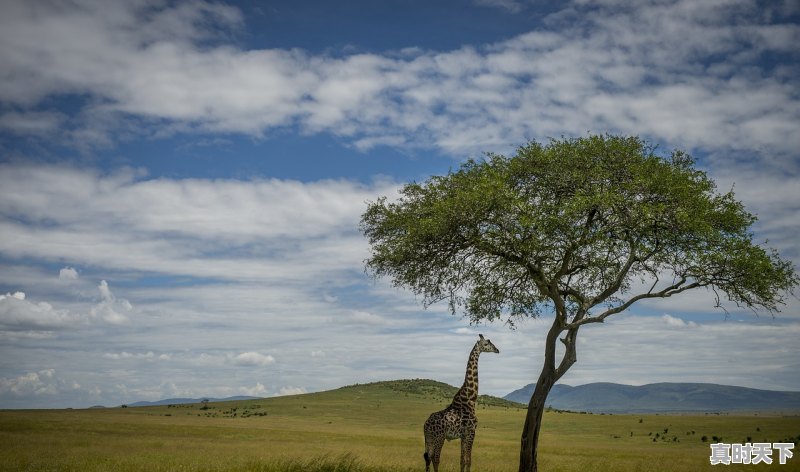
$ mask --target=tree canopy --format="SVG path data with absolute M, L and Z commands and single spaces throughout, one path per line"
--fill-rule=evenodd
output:
M 777 252 L 754 243 L 750 229 L 757 217 L 747 212 L 731 191 L 722 193 L 687 153 L 677 150 L 664 157 L 638 137 L 595 135 L 581 138 L 552 140 L 548 143 L 531 142 L 519 148 L 513 157 L 490 154 L 484 159 L 466 161 L 456 172 L 403 186 L 396 202 L 383 198 L 369 204 L 360 224 L 373 249 L 366 268 L 376 276 L 390 276 L 396 286 L 408 287 L 423 298 L 425 305 L 447 300 L 454 313 L 461 310 L 473 321 L 492 321 L 502 317 L 508 322 L 553 311 L 563 320 L 565 328 L 600 321 L 644 298 L 668 297 L 693 288 L 707 287 L 736 304 L 775 313 L 798 280 L 791 262 L 780 259 Z

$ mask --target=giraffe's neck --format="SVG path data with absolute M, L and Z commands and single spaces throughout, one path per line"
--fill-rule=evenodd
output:
M 454 397 L 452 405 L 463 408 L 467 408 L 474 411 L 478 393 L 478 362 L 480 350 L 477 343 L 470 353 L 467 365 L 464 383 Z

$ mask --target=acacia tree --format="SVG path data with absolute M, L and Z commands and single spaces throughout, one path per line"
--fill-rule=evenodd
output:
M 422 183 L 405 184 L 398 200 L 390 201 L 383 197 L 369 204 L 360 225 L 372 248 L 365 267 L 374 277 L 389 276 L 396 286 L 409 288 L 420 297 L 425 306 L 447 300 L 452 313 L 462 312 L 472 323 L 501 320 L 511 325 L 526 317 L 553 317 L 546 338 L 543 366 L 529 404 L 521 439 L 519 472 L 535 471 L 538 439 L 546 398 L 552 387 L 577 360 L 576 339 L 581 326 L 601 322 L 644 299 L 664 298 L 704 286 L 715 294 L 718 307 L 725 301 L 774 314 L 798 282 L 792 263 L 781 259 L 776 251 L 755 244 L 749 228 L 756 220 L 730 192 L 719 194 L 713 181 L 681 150 L 664 156 L 638 137 L 591 135 L 580 138 L 532 142 L 518 149 L 513 157 L 490 154 L 483 160 L 470 160 L 445 176 L 435 176 Z M 565 345 L 557 355 L 558 339 Z

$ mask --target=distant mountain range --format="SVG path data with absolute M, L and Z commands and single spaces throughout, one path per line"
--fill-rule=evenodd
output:
M 128 407 L 134 407 L 157 406 L 175 404 L 183 404 L 200 403 L 206 399 L 211 402 L 237 401 L 258 399 L 260 397 L 244 396 L 231 396 L 233 397 L 221 398 L 173 398 L 154 401 L 143 401 L 127 404 Z
M 611 383 L 593 383 L 577 386 L 556 384 L 547 397 L 546 405 L 559 410 L 582 411 L 600 413 L 648 413 L 709 412 L 800 412 L 800 392 L 787 392 L 763 390 L 740 387 L 701 383 L 659 383 L 640 386 L 634 386 Z M 505 396 L 507 400 L 528 404 L 536 384 L 530 384 Z

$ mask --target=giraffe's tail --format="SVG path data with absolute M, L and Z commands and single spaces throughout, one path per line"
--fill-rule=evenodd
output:
M 426 471 L 428 471 L 431 460 L 429 453 L 426 451 L 423 455 L 426 465 Z

